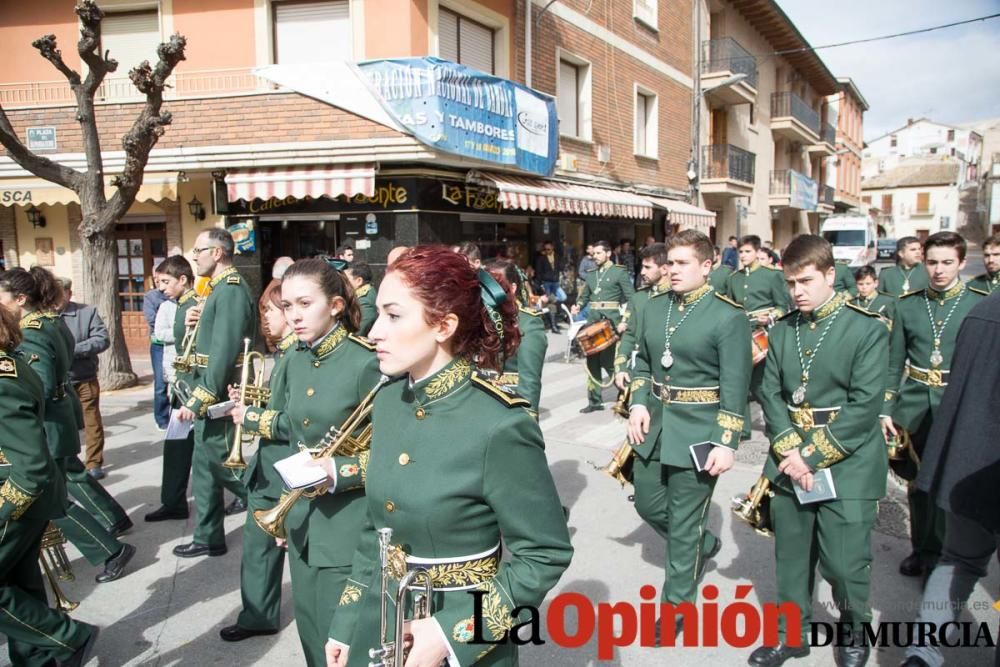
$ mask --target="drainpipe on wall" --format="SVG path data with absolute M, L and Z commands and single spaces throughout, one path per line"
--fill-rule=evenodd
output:
M 525 0 L 525 84 L 528 89 L 532 87 L 532 0 Z

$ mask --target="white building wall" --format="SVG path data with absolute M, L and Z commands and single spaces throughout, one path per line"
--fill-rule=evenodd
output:
M 973 131 L 924 120 L 918 120 L 912 124 L 870 142 L 863 152 L 862 178 L 867 178 L 896 167 L 902 158 L 917 156 L 936 156 L 955 157 L 963 162 L 961 187 L 966 181 L 975 181 L 978 177 L 977 170 L 982 150 L 982 138 Z M 954 133 L 949 141 L 949 132 Z M 896 146 L 892 146 L 894 138 Z
M 871 206 L 877 208 L 881 206 L 883 195 L 891 194 L 893 198 L 891 215 L 892 219 L 891 224 L 882 223 L 886 228 L 889 237 L 898 238 L 905 236 L 920 236 L 935 233 L 939 231 L 957 231 L 959 223 L 959 191 L 956 186 L 925 186 L 909 188 L 864 189 L 863 196 L 871 198 Z M 918 197 L 919 193 L 929 193 L 928 212 L 918 211 Z M 888 214 L 887 210 L 879 212 L 883 215 Z

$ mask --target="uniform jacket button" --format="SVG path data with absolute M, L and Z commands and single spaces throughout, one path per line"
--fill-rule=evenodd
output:
M 394 512 L 395 510 L 395 505 L 393 501 L 389 500 L 387 501 L 386 501 L 384 506 L 386 511 L 390 513 Z
M 302 423 L 304 424 L 302 425 L 307 427 L 309 426 L 311 422 L 310 419 L 306 418 L 304 418 Z
M 306 390 L 306 394 L 309 398 L 315 394 L 315 389 L 311 387 Z
M 407 465 L 409 463 L 410 459 L 409 455 L 405 452 L 399 455 L 399 464 L 403 466 Z
M 415 411 L 415 417 L 419 420 L 420 420 L 424 419 L 426 415 L 426 411 L 422 407 L 418 407 Z

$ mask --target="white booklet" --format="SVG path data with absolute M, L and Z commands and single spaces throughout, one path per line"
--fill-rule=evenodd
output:
M 167 440 L 182 440 L 186 439 L 193 428 L 194 424 L 194 420 L 186 421 L 181 421 L 178 417 L 179 409 L 172 409 L 171 411 L 167 429 L 164 438 Z
M 326 473 L 322 467 L 313 463 L 314 459 L 309 451 L 305 450 L 280 460 L 274 464 L 275 469 L 282 478 L 286 487 L 293 490 L 317 485 L 327 480 Z
M 834 484 L 831 472 L 829 468 L 824 468 L 816 471 L 813 475 L 813 486 L 812 490 L 807 492 L 796 483 L 792 484 L 799 503 L 802 504 L 807 504 L 832 500 L 837 498 L 836 490 Z

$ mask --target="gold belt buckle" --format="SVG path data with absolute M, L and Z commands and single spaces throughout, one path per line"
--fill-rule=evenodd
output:
M 943 386 L 943 375 L 941 371 L 936 369 L 930 369 L 927 373 L 927 383 L 931 386 L 935 387 L 939 387 Z

